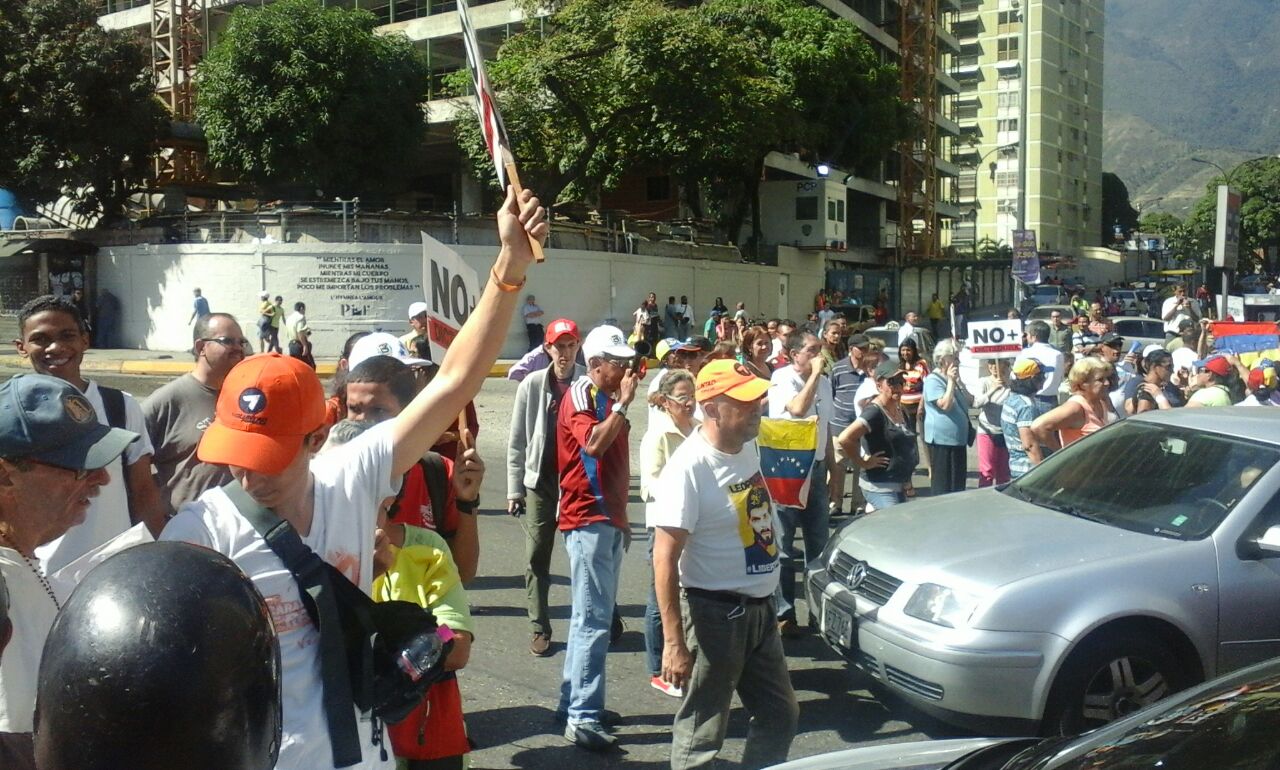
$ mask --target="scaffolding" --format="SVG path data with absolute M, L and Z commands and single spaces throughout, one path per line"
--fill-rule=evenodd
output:
M 151 20 L 152 63 L 157 95 L 171 111 L 173 129 L 161 142 L 155 161 L 154 178 L 157 186 L 179 186 L 207 182 L 206 144 L 195 124 L 194 86 L 193 77 L 196 65 L 203 55 L 208 29 L 208 20 L 204 0 L 153 0 Z
M 938 113 L 937 75 L 939 58 L 937 39 L 938 0 L 901 0 L 899 42 L 902 100 L 916 111 L 917 122 L 913 134 L 899 143 L 898 217 L 897 261 L 899 265 L 938 258 L 940 248 L 936 205 L 939 195 L 939 182 L 936 161 L 938 145 L 936 117 Z

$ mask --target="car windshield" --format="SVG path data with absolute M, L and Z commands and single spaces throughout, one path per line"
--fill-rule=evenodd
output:
M 1027 749 L 1004 766 L 1004 770 L 1091 770 L 1104 767 L 1110 770 L 1205 770 L 1269 770 L 1280 765 L 1280 743 L 1275 740 L 1280 731 L 1280 675 L 1274 674 L 1274 665 L 1268 664 L 1271 676 L 1255 676 L 1243 682 L 1233 677 L 1228 687 L 1209 685 L 1168 705 L 1158 705 L 1150 712 L 1117 722 L 1075 740 L 1049 742 Z
M 1163 338 L 1163 326 L 1160 322 L 1135 320 L 1116 320 L 1115 325 L 1115 332 L 1126 337 Z
M 1252 486 L 1280 460 L 1280 449 L 1274 446 L 1246 441 L 1223 435 L 1137 420 L 1127 420 L 1107 428 L 1056 453 L 1005 489 L 1005 493 L 1033 504 L 1137 532 L 1187 540 L 1203 538 L 1212 532 Z

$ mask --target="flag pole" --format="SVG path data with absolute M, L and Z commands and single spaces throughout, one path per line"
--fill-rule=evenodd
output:
M 518 200 L 518 198 L 523 191 L 515 159 L 504 144 L 501 148 L 501 161 L 505 170 L 508 182 L 513 188 Z M 545 256 L 542 245 L 537 238 L 529 234 L 529 240 L 536 262 L 540 263 L 545 261 Z

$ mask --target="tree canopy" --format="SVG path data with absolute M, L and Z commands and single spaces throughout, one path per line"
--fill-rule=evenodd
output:
M 1102 176 L 1101 199 L 1101 243 L 1110 243 L 1113 239 L 1113 227 L 1118 224 L 1123 228 L 1123 232 L 1127 234 L 1138 227 L 1139 213 L 1131 204 L 1128 188 L 1116 173 L 1104 172 Z
M 356 194 L 392 186 L 406 174 L 405 153 L 420 146 L 427 126 L 421 104 L 427 93 L 427 69 L 409 40 L 401 35 L 374 35 L 376 20 L 370 12 L 325 6 L 311 0 L 283 0 L 260 7 L 240 7 L 233 13 L 229 26 L 202 62 L 196 81 L 197 119 L 206 133 L 210 161 L 246 182 L 265 187 L 308 185 L 331 195 Z
M 803 159 L 852 167 L 891 148 L 909 126 L 910 110 L 898 100 L 896 68 L 882 64 L 856 27 L 800 0 L 715 0 L 693 5 L 657 0 L 562 0 L 542 28 L 532 28 L 509 39 L 488 69 L 522 172 L 544 198 L 554 201 L 579 197 L 614 186 L 628 173 L 655 166 L 671 172 L 691 192 L 702 187 L 712 194 L 704 205 L 693 196 L 689 204 L 719 218 L 733 238 L 757 192 L 765 155 L 774 150 L 798 153 Z M 492 178 L 475 114 L 457 124 L 458 138 L 482 178 Z M 460 72 L 450 82 L 461 91 L 470 81 Z
M 155 142 L 167 128 L 165 107 L 155 98 L 150 71 L 148 51 L 128 33 L 106 31 L 98 25 L 95 7 L 84 0 L 0 0 L 0 153 L 0 184 L 28 203 L 50 202 L 65 194 L 75 199 L 82 214 L 100 210 L 111 213 L 150 175 Z
M 1234 168 L 1230 175 L 1231 186 L 1240 192 L 1242 197 L 1240 216 L 1240 258 L 1243 265 L 1257 261 L 1253 255 L 1257 251 L 1280 247 L 1280 159 L 1270 158 L 1247 162 Z M 1206 185 L 1206 192 L 1196 204 L 1185 223 L 1188 256 L 1195 257 L 1203 261 L 1212 261 L 1216 222 L 1217 186 L 1225 181 L 1221 176 Z

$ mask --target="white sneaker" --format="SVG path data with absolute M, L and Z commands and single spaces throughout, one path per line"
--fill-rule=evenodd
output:
M 683 697 L 683 692 L 681 688 L 672 685 L 668 683 L 659 676 L 653 676 L 651 679 L 651 686 L 664 694 L 675 698 L 679 698 Z

